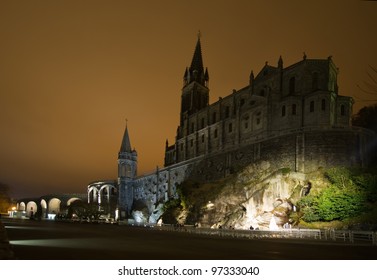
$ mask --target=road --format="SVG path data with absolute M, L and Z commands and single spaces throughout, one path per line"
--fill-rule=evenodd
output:
M 161 231 L 151 228 L 123 226 L 104 224 L 91 224 L 69 223 L 50 221 L 37 221 L 13 219 L 2 219 L 16 258 L 22 260 L 42 260 L 46 259 L 57 260 L 124 260 L 128 259 L 153 260 L 168 260 L 172 259 L 193 260 L 218 260 L 225 259 L 234 260 L 238 259 L 271 260 L 277 259 L 292 260 L 343 260 L 348 259 L 353 260 L 368 259 L 377 260 L 377 246 L 367 245 L 339 244 L 317 241 L 270 239 L 249 240 L 215 237 L 176 232 Z

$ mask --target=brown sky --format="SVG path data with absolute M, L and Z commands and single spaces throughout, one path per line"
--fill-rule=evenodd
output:
M 117 175 L 116 160 L 127 117 L 132 146 L 137 149 L 139 157 L 139 174 L 151 171 L 158 165 L 162 166 L 166 139 L 173 143 L 178 122 L 182 79 L 185 67 L 190 65 L 199 29 L 201 30 L 204 66 L 208 67 L 210 76 L 210 102 L 247 85 L 251 69 L 257 74 L 267 60 L 272 65 L 276 65 L 280 54 L 283 58 L 285 67 L 302 59 L 303 51 L 310 58 L 327 58 L 330 54 L 340 70 L 338 81 L 341 94 L 356 97 L 355 110 L 367 104 L 359 99 L 369 99 L 356 85 L 368 80 L 368 65 L 377 65 L 377 2 L 356 0 L 278 1 L 245 0 L 215 1 L 192 0 L 188 1 L 165 0 L 153 1 L 47 1 L 0 1 L 0 181 L 11 186 L 15 197 L 37 196 L 50 193 L 85 192 L 89 182 L 101 179 L 115 179 Z

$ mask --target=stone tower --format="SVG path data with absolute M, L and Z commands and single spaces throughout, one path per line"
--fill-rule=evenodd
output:
M 209 102 L 209 91 L 208 87 L 209 77 L 207 67 L 205 71 L 204 71 L 202 55 L 201 49 L 200 34 L 199 34 L 192 61 L 191 66 L 186 68 L 183 79 L 183 86 L 181 98 L 181 110 L 180 121 L 181 127 L 185 127 L 185 122 L 189 116 L 195 113 L 208 106 Z
M 132 207 L 133 195 L 133 182 L 137 175 L 137 154 L 136 150 L 132 150 L 127 125 L 126 126 L 120 150 L 118 156 L 118 175 L 119 197 L 119 206 L 122 219 L 127 215 L 129 215 Z

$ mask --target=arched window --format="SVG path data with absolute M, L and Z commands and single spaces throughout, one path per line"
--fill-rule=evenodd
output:
M 233 132 L 232 131 L 232 123 L 230 123 L 228 129 L 229 127 L 229 133 Z
M 215 129 L 214 134 L 214 138 L 217 138 L 218 137 L 218 133 L 217 129 Z
M 310 112 L 314 112 L 314 101 L 311 101 L 310 104 Z
M 340 112 L 341 116 L 345 116 L 345 106 L 342 104 L 340 108 Z
M 323 99 L 321 101 L 321 110 L 324 111 L 326 110 L 326 101 L 327 100 Z
M 294 94 L 295 92 L 295 77 L 291 77 L 293 78 L 290 78 L 289 83 L 289 92 L 290 94 Z
M 203 134 L 201 138 L 203 138 L 201 140 L 203 144 L 205 140 L 205 135 Z

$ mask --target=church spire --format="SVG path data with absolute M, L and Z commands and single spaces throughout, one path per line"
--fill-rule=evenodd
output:
M 190 68 L 190 71 L 195 71 L 195 69 L 198 73 L 199 78 L 201 74 L 202 73 L 204 72 L 202 55 L 200 38 L 201 36 L 200 31 L 199 30 L 198 37 L 198 38 L 194 53 Z
M 190 83 L 195 81 L 196 82 L 204 86 L 207 86 L 209 78 L 208 74 L 208 70 L 204 71 L 202 54 L 201 45 L 201 40 L 200 42 L 201 34 L 199 30 L 198 37 L 198 38 L 194 52 L 194 54 L 192 60 L 191 65 L 188 69 L 188 71 L 185 71 L 184 78 L 184 85 L 190 84 Z
M 120 153 L 130 153 L 132 152 L 131 145 L 129 137 L 128 128 L 127 124 L 126 122 L 126 127 L 123 138 L 120 150 Z

